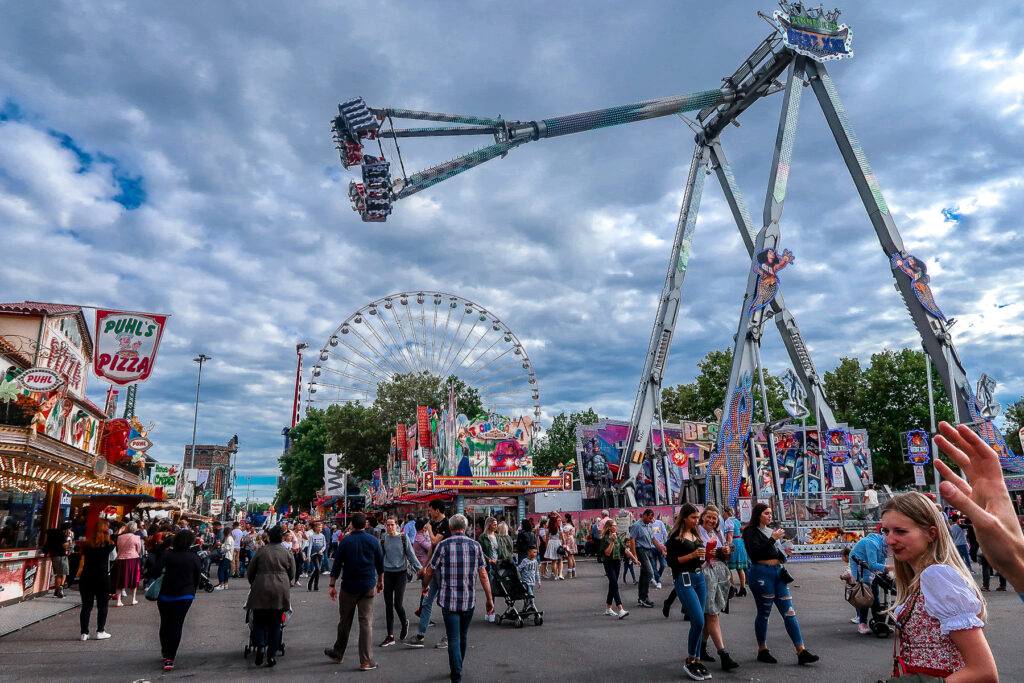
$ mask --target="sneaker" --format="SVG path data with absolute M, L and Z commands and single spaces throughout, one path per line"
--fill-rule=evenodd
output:
M 402 624 L 399 639 L 403 641 L 407 638 L 409 629 L 409 621 L 405 620 Z
M 1006 586 L 1000 586 L 995 589 L 995 590 L 1001 592 L 1006 592 L 1007 590 Z M 60 597 L 64 597 L 63 593 Z
M 324 648 L 324 655 L 336 663 L 340 663 L 343 661 L 343 657 L 335 652 L 332 648 Z
M 174 666 L 174 661 L 171 659 L 165 659 L 163 662 L 163 670 L 168 671 L 173 670 Z
M 372 662 L 368 664 L 361 665 L 359 671 L 365 672 L 374 670 L 378 668 L 378 664 L 376 662 Z
M 384 640 L 384 641 L 380 643 L 379 647 L 383 648 L 394 645 L 396 641 L 393 635 L 388 635 Z
M 257 666 L 261 666 L 264 660 L 266 647 L 262 646 L 257 646 L 255 651 L 254 664 Z
M 81 634 L 80 639 L 82 641 L 86 641 L 89 639 L 89 635 L 87 633 L 85 634 Z
M 857 624 L 861 623 L 860 622 L 859 617 L 853 617 L 850 619 L 850 623 Z
M 803 665 L 813 663 L 819 661 L 820 657 L 811 653 L 810 651 L 805 648 L 798 655 L 798 664 Z
M 698 667 L 700 671 L 703 675 L 705 680 L 711 679 L 713 677 L 709 671 L 700 661 L 693 663 Z
M 684 665 L 683 670 L 686 675 L 693 680 L 702 681 L 706 678 L 701 670 L 700 662 L 686 662 Z
M 620 620 L 623 619 L 629 615 L 629 612 L 624 609 L 620 609 L 617 613 L 617 615 Z
M 610 607 L 605 609 L 604 615 L 611 616 L 617 616 L 618 612 Z
M 111 634 L 108 633 L 104 631 L 101 631 L 96 634 L 96 639 L 99 640 L 107 639 L 111 638 Z
M 860 623 L 858 625 L 858 633 L 864 635 L 869 635 L 872 633 L 872 629 L 866 624 Z
M 657 589 L 662 589 L 663 587 L 661 582 L 657 582 L 656 581 L 655 586 Z
M 642 599 L 638 600 L 638 606 L 639 606 L 647 608 L 652 608 L 654 607 L 654 603 L 648 600 L 647 600 Z
M 409 647 L 416 648 L 424 648 L 424 636 L 416 635 L 408 640 L 404 641 L 404 644 Z
M 435 645 L 435 649 L 447 649 L 448 645 L 448 641 L 447 636 L 443 636 L 439 642 Z

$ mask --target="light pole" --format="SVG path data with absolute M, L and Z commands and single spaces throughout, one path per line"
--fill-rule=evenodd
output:
M 199 367 L 197 379 L 197 390 L 196 395 L 192 439 L 189 455 L 190 464 L 194 466 L 195 446 L 198 411 L 201 381 L 202 366 L 204 362 L 213 358 L 202 353 L 192 360 L 198 363 Z

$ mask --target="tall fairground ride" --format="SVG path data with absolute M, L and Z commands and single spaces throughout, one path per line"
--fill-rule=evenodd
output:
M 750 445 L 754 406 L 759 400 L 768 411 L 759 349 L 766 325 L 772 318 L 782 338 L 803 394 L 807 397 L 821 434 L 837 434 L 834 467 L 845 468 L 846 478 L 857 491 L 862 486 L 848 457 L 842 460 L 842 425 L 838 425 L 799 327 L 780 291 L 780 271 L 796 260 L 790 250 L 781 248 L 781 223 L 800 106 L 805 85 L 810 87 L 836 142 L 927 355 L 938 370 L 958 423 L 969 423 L 1000 453 L 1005 469 L 1020 470 L 1022 459 L 1010 452 L 992 420 L 992 404 L 972 388 L 951 337 L 952 320 L 945 316 L 931 291 L 925 259 L 908 251 L 825 64 L 853 57 L 851 28 L 839 21 L 840 12 L 783 0 L 771 16 L 758 13 L 773 29 L 717 88 L 614 107 L 532 121 L 509 121 L 502 118 L 370 107 L 359 96 L 342 103 L 332 126 L 344 167 L 361 167 L 362 182 L 351 182 L 348 195 L 363 221 L 385 222 L 396 202 L 533 141 L 696 111 L 694 118 L 685 118 L 695 133 L 695 145 L 665 279 L 636 396 L 629 433 L 615 485 L 630 505 L 636 504 L 636 481 L 648 452 L 656 416 L 659 420 L 662 382 L 676 324 L 706 175 L 715 173 L 750 258 L 751 267 L 739 312 L 732 367 L 717 440 L 709 468 L 707 498 L 735 502 L 745 456 L 754 457 Z M 756 102 L 781 93 L 781 111 L 761 219 L 755 223 L 739 190 L 723 147 L 724 131 Z M 406 172 L 399 142 L 410 138 L 481 135 L 494 139 L 491 144 L 463 156 L 414 173 Z M 427 127 L 395 128 L 394 119 L 417 120 L 440 124 Z M 384 142 L 394 145 L 397 164 L 384 158 Z M 364 147 L 374 141 L 381 156 L 368 154 Z M 777 487 L 775 453 L 769 459 Z

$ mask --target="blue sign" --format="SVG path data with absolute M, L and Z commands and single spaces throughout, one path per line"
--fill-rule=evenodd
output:
M 800 3 L 783 3 L 786 12 L 778 10 L 774 12 L 774 23 L 781 33 L 784 45 L 792 51 L 820 62 L 842 59 L 853 56 L 851 45 L 852 39 L 852 30 L 845 24 L 837 23 L 840 10 L 826 11 L 820 8 L 809 8 Z
M 928 434 L 921 430 L 911 430 L 906 434 L 907 454 L 908 460 L 915 465 L 926 465 L 930 463 L 931 459 L 930 446 Z
M 60 498 L 60 507 L 70 507 L 71 503 L 72 496 L 71 492 L 66 491 L 62 491 Z
M 848 432 L 842 429 L 833 429 L 826 432 L 824 442 L 824 447 L 825 455 L 832 465 L 839 466 L 845 465 L 850 459 L 850 438 Z

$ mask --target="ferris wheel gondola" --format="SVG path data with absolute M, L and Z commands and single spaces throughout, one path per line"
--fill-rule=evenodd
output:
M 478 391 L 484 410 L 511 416 L 532 415 L 535 420 L 540 418 L 540 393 L 535 370 L 526 349 L 512 330 L 495 315 L 475 302 L 449 293 L 425 290 L 392 294 L 366 304 L 343 321 L 323 345 L 312 368 L 307 389 L 307 406 L 356 402 L 366 405 L 375 401 L 379 385 L 397 376 L 424 373 L 444 379 L 455 376 Z

